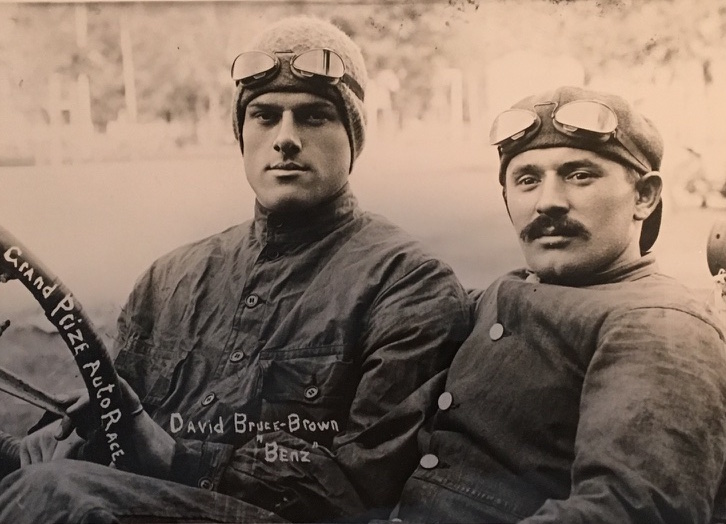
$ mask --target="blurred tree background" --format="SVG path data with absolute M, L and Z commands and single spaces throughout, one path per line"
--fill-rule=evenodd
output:
M 226 2 L 12 3 L 0 5 L 0 130 L 8 137 L 0 160 L 34 163 L 162 154 L 179 148 L 231 143 L 229 64 L 255 32 L 269 22 L 289 14 L 309 14 L 330 19 L 361 44 L 373 80 L 369 104 L 375 124 L 386 132 L 400 133 L 410 129 L 454 121 L 467 132 L 481 135 L 494 109 L 527 92 L 545 76 L 569 68 L 568 81 L 618 89 L 664 118 L 677 109 L 692 113 L 692 126 L 674 128 L 667 122 L 659 122 L 684 147 L 698 155 L 725 137 L 723 104 L 712 98 L 726 80 L 726 0 L 487 0 L 259 1 Z M 716 153 L 713 160 L 720 177 L 724 161 Z M 702 125 L 703 119 L 712 117 L 716 124 Z M 78 131 L 78 123 L 93 129 Z

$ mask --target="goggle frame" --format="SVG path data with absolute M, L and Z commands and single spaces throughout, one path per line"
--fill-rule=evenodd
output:
M 343 59 L 337 52 L 328 48 L 320 47 L 296 53 L 289 51 L 276 52 L 272 54 L 265 51 L 256 50 L 246 51 L 236 56 L 231 65 L 231 76 L 236 86 L 241 84 L 245 87 L 251 87 L 271 81 L 279 74 L 282 66 L 281 56 L 288 62 L 292 74 L 300 79 L 313 82 L 318 81 L 333 85 L 341 82 L 348 86 L 362 102 L 364 98 L 363 90 L 359 83 L 347 73 Z M 235 72 L 240 63 L 240 59 L 257 57 L 268 61 L 267 65 L 262 64 L 256 68 L 248 68 L 244 75 Z M 319 58 L 322 67 L 314 69 L 304 64 L 305 59 L 309 62 L 311 55 L 314 61 Z M 335 74 L 328 74 L 331 69 L 335 70 Z
M 618 132 L 618 120 L 617 115 L 613 109 L 603 102 L 591 99 L 569 101 L 561 105 L 556 102 L 535 103 L 534 107 L 549 105 L 554 106 L 550 114 L 554 128 L 559 132 L 567 136 L 605 143 L 612 139 L 620 143 L 633 158 L 646 172 L 652 170 L 649 163 L 631 140 L 623 133 Z M 535 137 L 542 124 L 541 118 L 535 110 L 519 108 L 513 108 L 500 113 L 495 119 L 490 130 L 490 144 L 498 147 L 501 153 L 513 149 L 515 145 L 525 143 Z M 588 122 L 582 119 L 576 120 L 577 115 L 571 115 L 567 119 L 567 111 L 576 106 L 583 107 L 589 111 L 590 117 L 595 116 L 598 122 Z M 508 123 L 502 119 L 508 116 L 520 119 L 520 125 L 513 121 Z M 505 133 L 497 133 L 504 123 L 508 129 Z

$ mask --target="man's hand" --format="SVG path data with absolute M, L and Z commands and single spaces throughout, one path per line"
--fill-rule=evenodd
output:
M 66 458 L 74 458 L 79 447 L 85 441 L 74 431 L 60 439 L 62 431 L 61 424 L 63 420 L 59 420 L 46 426 L 23 438 L 20 443 L 20 455 L 21 467 L 31 464 Z
M 20 447 L 21 466 L 64 458 L 75 458 L 78 450 L 90 433 L 89 422 L 89 398 L 86 390 L 79 390 L 60 398 L 64 405 L 68 406 L 64 417 L 36 431 L 22 439 Z M 175 450 L 175 440 L 144 411 L 138 396 L 124 379 L 120 378 L 119 382 L 126 406 L 126 412 L 132 416 L 128 419 L 130 439 L 128 452 L 132 458 L 129 468 L 133 472 L 160 478 L 168 478 Z
M 79 390 L 58 398 L 66 407 L 66 415 L 61 419 L 41 428 L 22 439 L 20 443 L 20 454 L 21 466 L 64 458 L 74 458 L 79 447 L 83 444 L 84 440 L 75 430 L 78 422 L 83 428 L 87 419 L 88 395 L 85 390 Z

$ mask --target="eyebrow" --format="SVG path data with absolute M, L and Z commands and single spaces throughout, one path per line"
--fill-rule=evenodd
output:
M 336 106 L 332 102 L 325 100 L 320 101 L 304 102 L 293 104 L 291 108 L 294 112 L 298 110 L 323 109 L 336 110 Z M 252 109 L 283 110 L 289 106 L 272 102 L 267 102 L 251 101 L 247 107 Z
M 558 173 L 569 172 L 575 169 L 582 168 L 588 168 L 596 170 L 600 173 L 604 171 L 603 167 L 599 164 L 588 159 L 580 159 L 566 162 L 558 166 L 557 171 Z M 530 163 L 516 167 L 512 172 L 513 177 L 514 176 L 525 173 L 541 173 L 545 170 L 538 164 Z
M 580 159 L 563 163 L 558 169 L 558 172 L 565 171 L 570 171 L 574 169 L 579 168 L 585 167 L 594 169 L 599 170 L 603 170 L 603 167 L 599 164 L 593 161 L 586 159 Z

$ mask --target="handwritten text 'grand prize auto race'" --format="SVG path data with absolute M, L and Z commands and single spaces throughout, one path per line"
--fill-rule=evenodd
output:
M 39 292 L 34 294 L 47 316 L 67 343 L 79 363 L 91 396 L 95 396 L 101 409 L 101 422 L 111 454 L 111 460 L 115 463 L 117 459 L 125 453 L 118 441 L 119 434 L 111 430 L 122 418 L 122 410 L 118 407 L 114 407 L 111 396 L 115 386 L 105 382 L 99 371 L 103 365 L 100 359 L 90 360 L 84 363 L 82 358 L 90 347 L 88 342 L 93 339 L 89 331 L 89 327 L 83 323 L 83 315 L 69 292 L 54 306 L 51 297 L 58 287 L 58 282 L 53 282 L 27 260 L 23 258 L 23 252 L 18 246 L 11 246 L 3 253 L 4 266 L 13 268 L 24 285 Z

